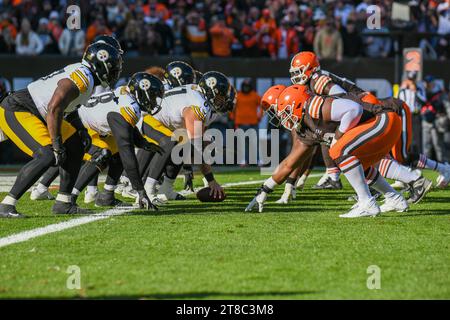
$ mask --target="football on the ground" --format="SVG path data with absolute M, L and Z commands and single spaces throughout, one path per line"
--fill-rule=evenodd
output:
M 204 202 L 220 202 L 224 201 L 226 197 L 225 193 L 222 194 L 224 195 L 220 198 L 214 198 L 213 195 L 210 195 L 211 189 L 210 187 L 206 187 L 201 189 L 196 193 L 196 195 L 199 201 Z

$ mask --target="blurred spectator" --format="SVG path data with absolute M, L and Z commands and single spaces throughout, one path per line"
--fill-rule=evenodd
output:
M 58 47 L 56 41 L 54 40 L 52 35 L 48 27 L 49 20 L 45 18 L 41 18 L 39 21 L 39 25 L 37 31 L 37 33 L 44 47 L 43 52 L 43 53 L 48 54 L 60 53 L 59 52 Z
M 367 28 L 363 30 L 363 42 L 365 45 L 365 52 L 368 57 L 377 58 L 384 58 L 388 57 L 391 51 L 392 41 L 389 35 L 389 29 L 385 25 L 383 20 L 382 20 L 380 29 L 369 29 Z M 385 34 L 378 36 L 376 34 Z
M 440 59 L 444 59 L 449 56 L 450 51 L 449 50 L 449 38 L 443 37 L 450 35 L 450 0 L 446 0 L 439 4 L 436 9 L 438 16 L 438 31 L 437 29 L 438 34 L 442 36 L 439 39 L 436 50 L 438 55 Z
M 161 49 L 162 45 L 162 40 L 160 34 L 157 33 L 152 26 L 148 26 L 144 29 L 145 31 L 144 37 L 139 51 L 142 55 L 151 56 L 159 55 L 158 54 Z
M 342 28 L 341 32 L 343 41 L 344 49 L 344 56 L 350 57 L 354 57 L 359 56 L 363 53 L 363 46 L 362 39 L 356 27 L 356 24 L 354 20 L 348 20 L 346 26 Z
M 295 29 L 291 24 L 288 16 L 285 16 L 282 20 L 280 26 L 276 32 L 276 36 L 278 52 L 277 51 L 278 58 L 285 59 L 295 54 L 299 51 L 299 38 Z
M 154 29 L 158 34 L 161 39 L 161 44 L 158 53 L 162 55 L 167 55 L 172 53 L 174 46 L 174 37 L 172 29 L 167 23 L 164 18 L 165 11 L 158 11 L 154 10 L 157 17 L 156 23 L 154 25 Z
M 124 31 L 123 38 L 121 45 L 124 51 L 127 56 L 134 56 L 138 55 L 139 45 L 140 47 L 142 36 L 142 30 L 138 23 L 135 19 L 131 19 L 128 23 Z
M 61 54 L 68 56 L 82 56 L 84 51 L 85 45 L 85 34 L 82 29 L 78 30 L 69 30 L 67 27 L 63 32 L 60 38 L 58 43 Z
M 0 52 L 7 53 L 11 53 L 15 52 L 15 39 L 17 35 L 17 30 L 12 22 L 9 14 L 5 12 L 0 17 Z
M 212 56 L 223 57 L 231 57 L 231 46 L 235 39 L 233 34 L 233 30 L 227 27 L 224 20 L 222 16 L 218 17 L 209 30 L 211 37 Z
M 241 85 L 241 89 L 238 93 L 236 106 L 234 112 L 229 116 L 234 122 L 236 129 L 241 129 L 245 132 L 248 130 L 257 130 L 259 122 L 262 116 L 262 111 L 260 107 L 260 100 L 261 98 L 254 89 L 252 83 L 252 79 L 245 79 Z M 240 165 L 244 165 L 248 164 L 248 149 L 249 151 L 248 143 L 237 147 L 245 151 L 245 156 L 237 160 Z M 244 155 L 242 151 L 241 155 Z
M 57 11 L 51 11 L 50 15 L 49 16 L 49 22 L 48 27 L 55 41 L 59 41 L 59 39 L 63 31 L 63 29 L 62 27 L 59 19 L 60 19 L 59 15 Z
M 107 27 L 105 20 L 102 15 L 99 14 L 91 25 L 87 28 L 86 35 L 86 44 L 89 44 L 99 35 L 107 34 L 108 35 L 112 34 L 111 30 Z
M 199 57 L 208 55 L 208 39 L 207 26 L 205 21 L 196 11 L 192 11 L 186 16 L 185 32 L 184 32 L 186 40 L 186 52 L 188 52 L 193 56 Z
M 31 30 L 31 26 L 28 19 L 23 19 L 21 24 L 21 28 L 16 38 L 16 53 L 20 55 L 27 55 L 31 56 L 38 55 L 43 51 L 43 45 L 41 40 L 35 32 Z
M 322 26 L 317 33 L 314 40 L 314 50 L 317 55 L 320 59 L 333 59 L 338 61 L 342 61 L 343 51 L 343 42 L 341 34 L 333 27 L 333 21 L 327 21 L 323 20 L 319 23 L 324 26 Z
M 440 162 L 445 162 L 449 161 L 444 142 L 444 135 L 449 129 L 449 120 L 447 112 L 450 109 L 448 96 L 440 85 L 432 76 L 425 77 L 426 91 L 426 103 L 421 107 L 422 125 L 422 137 L 424 150 L 424 153 L 427 157 L 436 159 Z

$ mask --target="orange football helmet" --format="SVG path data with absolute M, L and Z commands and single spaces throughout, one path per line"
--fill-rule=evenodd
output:
M 289 71 L 291 76 L 291 80 L 293 84 L 297 84 L 304 85 L 308 82 L 311 77 L 313 73 L 320 70 L 320 65 L 319 61 L 317 57 L 313 52 L 308 51 L 304 51 L 297 54 L 292 58 Z
M 282 92 L 278 98 L 277 107 L 277 114 L 279 118 L 281 123 L 286 129 L 290 130 L 297 129 L 303 117 L 303 110 L 307 101 L 310 99 L 311 95 L 309 92 L 307 87 L 303 85 L 293 85 L 288 87 Z
M 268 116 L 269 122 L 274 126 L 278 127 L 280 124 L 277 114 L 277 100 L 282 91 L 287 87 L 283 85 L 275 85 L 266 90 L 261 100 L 261 106 L 263 110 Z

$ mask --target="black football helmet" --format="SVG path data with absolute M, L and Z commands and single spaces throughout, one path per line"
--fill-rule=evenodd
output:
M 142 111 L 149 113 L 150 115 L 154 115 L 161 110 L 160 102 L 163 97 L 164 93 L 164 85 L 160 79 L 155 76 L 145 72 L 138 72 L 133 75 L 129 81 L 128 86 L 130 92 L 134 97 L 139 105 Z
M 120 54 L 123 55 L 124 51 L 123 51 L 119 42 L 115 37 L 108 35 L 104 34 L 106 35 L 99 35 L 96 37 L 95 38 L 93 42 L 94 43 L 102 42 L 110 45 L 120 52 Z
M 122 69 L 122 59 L 119 51 L 110 45 L 103 42 L 97 42 L 88 46 L 83 56 L 82 63 L 88 67 L 98 79 L 103 87 L 113 88 L 120 76 Z
M 200 80 L 198 84 L 203 94 L 206 99 L 208 104 L 215 112 L 220 113 L 224 113 L 229 112 L 233 110 L 236 102 L 236 91 L 228 79 L 225 75 L 219 72 L 215 71 L 209 71 L 204 74 Z
M 166 67 L 166 72 L 164 75 L 167 80 L 172 88 L 184 85 L 191 84 L 195 83 L 195 70 L 188 64 L 182 61 L 176 61 L 169 63 Z

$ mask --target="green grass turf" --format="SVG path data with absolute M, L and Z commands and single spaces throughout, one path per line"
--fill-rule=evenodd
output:
M 344 191 L 314 191 L 309 187 L 319 179 L 313 177 L 294 203 L 284 206 L 273 203 L 282 194 L 282 187 L 271 195 L 263 213 L 243 213 L 244 208 L 254 195 L 257 185 L 234 187 L 227 189 L 227 200 L 221 204 L 201 204 L 192 196 L 188 201 L 172 203 L 157 213 L 145 214 L 141 212 L 111 218 L 33 239 L 26 242 L 0 248 L 0 298 L 71 298 L 226 299 L 397 299 L 450 299 L 450 190 L 432 192 L 420 205 L 415 205 L 406 213 L 389 213 L 375 218 L 353 219 L 341 219 L 337 215 L 348 210 L 351 204 L 345 200 L 352 192 L 346 183 Z M 18 207 L 31 218 L 20 220 L 0 220 L 0 237 L 65 220 L 72 217 L 54 217 L 50 212 L 51 202 L 32 202 L 24 198 Z M 66 288 L 67 267 L 74 264 L 81 268 L 81 290 L 70 290 Z M 221 183 L 265 179 L 254 172 L 217 174 Z M 374 264 L 381 268 L 381 290 L 367 290 L 367 267 Z

